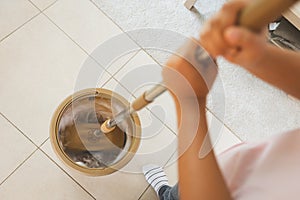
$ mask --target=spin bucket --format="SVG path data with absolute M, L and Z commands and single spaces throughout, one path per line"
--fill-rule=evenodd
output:
M 141 134 L 141 130 L 140 121 L 138 115 L 134 113 L 116 127 L 114 131 L 106 134 L 101 132 L 100 127 L 105 120 L 114 116 L 124 109 L 129 107 L 129 102 L 118 94 L 109 90 L 96 88 L 98 89 L 90 89 L 82 90 L 66 98 L 59 106 L 54 113 L 50 127 L 50 136 L 52 147 L 57 155 L 63 163 L 72 169 L 91 176 L 101 176 L 110 174 L 122 168 L 130 161 L 136 152 L 139 146 Z

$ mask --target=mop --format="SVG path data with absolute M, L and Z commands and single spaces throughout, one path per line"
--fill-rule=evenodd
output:
M 255 32 L 258 32 L 270 22 L 276 19 L 279 15 L 298 1 L 299 0 L 257 0 L 241 11 L 239 16 L 238 25 L 245 27 Z M 116 118 L 107 119 L 101 126 L 101 131 L 104 133 L 109 133 L 115 129 L 116 125 L 128 117 L 132 113 L 142 109 L 167 90 L 165 87 L 160 84 L 158 84 L 148 91 L 147 91 L 134 101 L 128 109 L 124 110 L 114 117 Z M 206 51 L 197 51 L 197 48 L 191 48 L 194 46 L 190 45 L 183 50 L 189 55 L 195 55 L 199 62 L 192 62 L 193 66 L 198 69 L 202 68 L 207 65 L 208 61 L 214 68 L 213 60 L 210 56 Z

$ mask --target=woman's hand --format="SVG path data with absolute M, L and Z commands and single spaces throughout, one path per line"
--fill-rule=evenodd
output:
M 177 55 L 173 55 L 166 64 L 163 70 L 163 76 L 164 82 L 167 87 L 174 97 L 179 100 L 189 99 L 194 98 L 201 99 L 205 99 L 216 77 L 217 73 L 217 66 L 213 60 L 208 55 L 199 44 L 199 42 L 194 39 L 190 39 L 178 50 Z
M 259 33 L 254 33 L 244 28 L 236 26 L 238 13 L 251 1 L 248 0 L 233 0 L 225 4 L 218 14 L 206 23 L 200 35 L 200 41 L 202 45 L 214 58 L 218 56 L 223 56 L 229 61 L 240 65 L 246 68 L 250 68 L 259 65 L 264 57 L 267 48 L 267 42 L 265 34 L 263 32 Z

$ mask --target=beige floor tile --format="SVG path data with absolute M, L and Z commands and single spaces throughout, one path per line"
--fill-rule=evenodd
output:
M 92 57 L 99 63 L 109 72 L 113 75 L 128 62 L 135 54 L 141 50 L 141 48 L 132 40 L 128 37 L 127 33 L 122 33 L 115 35 L 111 37 L 108 37 L 100 43 L 95 43 L 96 46 L 94 50 L 90 53 L 91 57 Z M 102 33 L 105 34 L 105 31 Z
M 33 2 L 40 10 L 44 10 L 45 9 L 52 4 L 58 0 L 31 0 L 31 2 Z
M 89 56 L 83 62 L 79 72 L 78 73 L 74 90 L 77 91 L 82 89 L 91 88 L 102 87 L 106 82 L 112 78 L 112 76 L 101 66 L 92 58 Z
M 85 188 L 89 192 L 97 199 L 106 200 L 104 199 L 117 200 L 121 199 L 125 200 L 129 200 L 138 199 L 138 198 L 146 188 L 147 184 L 144 177 L 141 173 L 128 173 L 119 171 L 114 173 L 110 175 L 96 177 L 92 177 L 84 175 L 78 172 L 71 169 L 61 162 L 54 152 L 52 148 L 49 139 L 42 147 L 43 151 L 44 151 L 69 174 Z
M 29 1 L 25 0 L 1 0 L 0 5 L 0 28 L 1 26 L 0 33 L 0 41 L 5 37 L 16 29 L 27 21 L 34 16 L 39 13 L 39 10 L 32 5 Z
M 136 97 L 137 97 L 150 88 L 161 82 L 162 78 L 161 73 L 162 68 L 156 64 L 154 60 L 143 51 L 140 51 L 137 55 L 132 58 L 114 77 Z M 176 132 L 177 128 L 177 124 L 176 115 L 175 105 L 171 96 L 167 91 L 163 94 L 154 101 L 154 102 L 146 107 L 156 116 L 173 131 Z M 135 99 L 131 99 L 132 102 Z
M 212 115 L 210 111 L 208 111 L 206 112 L 207 116 L 207 120 L 209 128 L 211 139 L 214 143 L 212 144 L 216 145 L 214 147 L 216 154 L 220 154 L 221 153 L 227 149 L 237 144 L 243 142 L 234 134 L 221 122 L 213 115 Z
M 142 167 L 145 165 L 152 163 L 160 166 L 164 166 L 170 158 L 177 147 L 177 137 L 168 129 L 162 125 L 161 126 L 163 127 L 156 132 L 151 131 L 157 129 L 157 127 L 153 128 L 153 127 L 148 129 L 143 126 L 143 120 L 142 122 L 142 136 L 140 146 L 136 154 L 132 160 L 133 161 L 129 163 L 121 170 L 127 172 L 136 172 L 141 173 Z
M 44 16 L 40 15 L 31 21 L 19 30 L 15 34 L 3 41 L 0 45 L 0 53 L 1 57 L 0 62 L 1 67 L 0 70 L 1 77 L 0 82 L 0 91 L 2 95 L 0 102 L 0 109 L 9 119 L 38 145 L 42 143 L 48 136 L 49 132 L 49 125 L 52 114 L 57 107 L 64 98 L 73 93 L 75 82 L 81 66 L 88 56 L 70 40 Z
M 113 78 L 111 79 L 106 83 L 102 86 L 103 88 L 108 89 L 114 92 L 115 92 L 123 97 L 128 101 L 132 98 L 132 95 L 117 81 Z
M 119 72 L 114 75 L 115 78 L 127 88 L 130 92 L 136 96 L 139 96 L 143 92 L 140 88 L 146 89 L 149 88 L 155 84 L 159 83 L 162 81 L 161 72 L 162 68 L 157 64 L 155 62 L 152 58 L 143 51 L 141 51 L 131 59 Z
M 159 200 L 158 196 L 157 195 L 152 187 L 149 187 L 145 192 L 140 198 L 139 200 Z
M 88 200 L 93 198 L 61 170 L 52 162 L 42 152 L 38 150 L 0 187 L 0 198 L 5 200 L 26 199 L 30 199 L 59 200 L 63 199 L 70 200 L 75 199 Z
M 0 115 L 1 138 L 0 143 L 0 151 L 2 156 L 0 168 L 0 183 L 11 173 L 33 152 L 36 147 L 23 135 L 4 118 Z
M 148 110 L 152 113 L 159 119 L 168 127 L 175 133 L 177 133 L 177 117 L 175 104 L 173 99 L 169 92 L 165 92 L 165 93 L 155 99 L 152 103 L 147 106 Z M 141 93 L 146 91 L 150 88 L 146 87 L 141 87 L 136 93 Z M 135 93 L 133 94 L 136 96 Z
M 124 55 L 119 56 L 117 59 L 115 59 L 107 68 L 106 66 L 107 71 L 111 73 L 113 75 L 123 68 L 125 64 L 126 65 L 139 51 L 135 51 Z
M 105 84 L 109 82 L 108 81 L 113 77 L 111 75 L 106 72 L 105 71 L 101 77 L 100 77 L 96 87 L 100 87 L 100 88 L 104 87 Z
M 172 164 L 171 162 L 167 164 L 164 168 L 166 174 L 168 178 L 168 180 L 170 185 L 173 186 L 178 182 L 178 169 L 177 162 L 173 162 Z
M 98 46 L 105 41 L 114 36 L 123 32 L 91 2 L 87 0 L 60 0 L 44 12 L 73 39 L 87 51 L 90 53 Z

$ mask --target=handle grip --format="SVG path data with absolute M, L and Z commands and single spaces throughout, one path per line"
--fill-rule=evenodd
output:
M 283 12 L 293 5 L 293 4 L 297 2 L 299 0 L 255 0 L 251 3 L 241 11 L 238 22 L 238 25 L 248 28 L 254 32 L 258 32 L 269 23 L 273 21 L 278 18 L 281 14 Z
M 134 111 L 138 111 L 140 110 L 152 102 L 153 101 L 150 101 L 146 100 L 145 95 L 145 93 L 144 93 L 136 99 L 131 105 L 131 107 L 133 110 Z
M 152 87 L 152 88 L 145 92 L 139 97 L 131 104 L 131 108 L 135 111 L 137 111 L 143 108 L 154 101 L 155 99 L 156 98 L 165 92 L 168 89 L 161 83 Z

